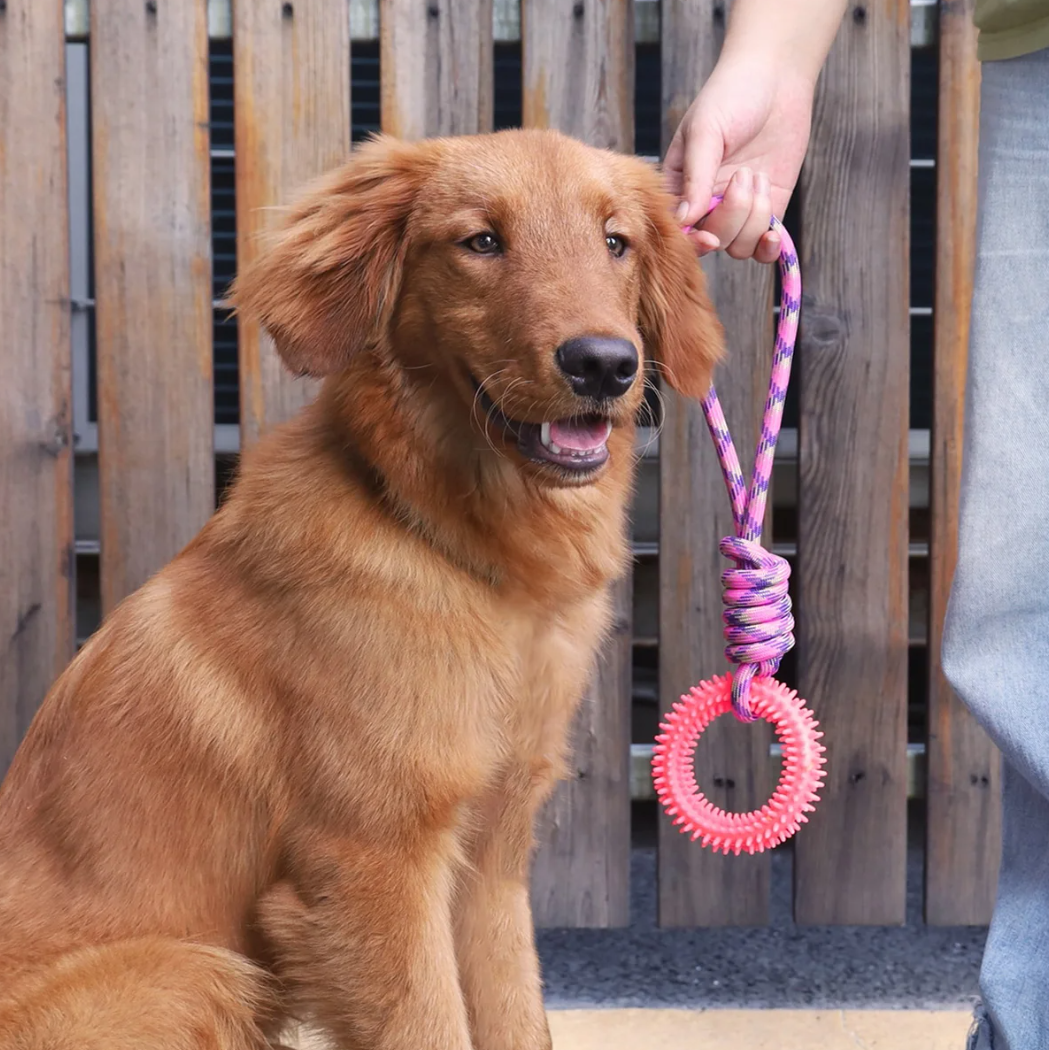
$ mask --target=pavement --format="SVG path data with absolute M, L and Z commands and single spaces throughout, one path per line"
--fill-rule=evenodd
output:
M 921 922 L 922 854 L 918 827 L 908 853 L 908 915 L 903 927 L 798 927 L 791 919 L 792 856 L 789 848 L 774 853 L 769 927 L 662 931 L 655 925 L 655 849 L 635 849 L 632 866 L 632 926 L 621 931 L 540 930 L 536 936 L 543 961 L 554 1050 L 908 1050 L 964 1050 L 986 932 L 983 928 L 933 928 Z
M 970 1012 L 978 991 L 978 973 L 986 929 L 927 927 L 921 921 L 922 856 L 917 847 L 909 855 L 907 924 L 899 927 L 800 927 L 791 920 L 791 851 L 778 849 L 773 857 L 771 921 L 768 927 L 682 930 L 655 927 L 655 850 L 635 850 L 632 869 L 632 926 L 619 930 L 539 930 L 536 937 L 543 964 L 548 1006 L 555 1009 L 622 1008 L 752 1009 L 885 1010 L 953 1010 Z

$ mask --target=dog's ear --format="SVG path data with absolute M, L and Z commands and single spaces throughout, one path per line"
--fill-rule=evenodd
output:
M 706 291 L 706 280 L 692 247 L 672 215 L 673 201 L 663 188 L 655 171 L 639 185 L 648 220 L 649 234 L 642 248 L 641 266 L 640 327 L 647 353 L 656 361 L 661 374 L 678 393 L 696 399 L 704 398 L 711 385 L 714 367 L 724 353 L 724 331 Z
M 423 173 L 424 153 L 422 147 L 380 136 L 361 146 L 344 166 L 319 179 L 289 211 L 283 223 L 232 286 L 230 297 L 236 310 L 257 320 L 271 335 L 286 366 L 298 375 L 325 376 L 344 369 L 353 355 L 382 337 L 398 294 L 412 208 Z

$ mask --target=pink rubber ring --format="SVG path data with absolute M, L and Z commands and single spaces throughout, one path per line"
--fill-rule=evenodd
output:
M 780 780 L 770 800 L 761 809 L 748 813 L 729 813 L 711 804 L 697 788 L 693 755 L 700 735 L 714 719 L 732 710 L 732 675 L 726 674 L 700 683 L 680 699 L 661 726 L 652 761 L 655 790 L 665 810 L 682 832 L 721 853 L 762 852 L 784 842 L 808 820 L 806 814 L 813 811 L 825 774 L 824 749 L 814 716 L 795 692 L 773 678 L 754 678 L 750 688 L 750 705 L 753 713 L 771 723 L 782 746 L 783 764 Z

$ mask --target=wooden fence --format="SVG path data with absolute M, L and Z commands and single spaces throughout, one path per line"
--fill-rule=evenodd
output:
M 405 136 L 484 131 L 493 121 L 493 39 L 521 38 L 523 123 L 558 128 L 603 147 L 633 149 L 635 26 L 661 41 L 663 146 L 715 60 L 726 14 L 719 0 L 536 0 L 380 0 L 232 0 L 123 0 L 89 0 L 67 0 L 66 18 L 55 0 L 0 0 L 0 538 L 0 770 L 4 769 L 46 689 L 75 651 L 74 458 L 70 334 L 75 318 L 70 286 L 65 40 L 68 32 L 89 40 L 93 297 L 96 319 L 101 602 L 105 612 L 179 550 L 213 511 L 215 487 L 207 56 L 209 31 L 233 36 L 238 259 L 250 259 L 266 210 L 350 149 L 351 49 L 378 25 L 383 129 Z M 794 844 L 795 917 L 805 923 L 896 924 L 905 914 L 907 826 L 908 466 L 909 3 L 857 1 L 849 11 L 820 84 L 812 143 L 793 217 L 805 285 L 800 352 L 795 589 L 798 613 L 797 683 L 826 728 L 830 768 L 824 801 Z M 983 923 L 990 913 L 998 855 L 998 767 L 993 749 L 954 699 L 939 668 L 940 625 L 953 566 L 975 185 L 977 69 L 967 3 L 943 4 L 939 19 L 940 84 L 933 423 L 931 445 L 928 725 L 922 795 L 926 809 L 926 917 L 933 924 Z M 537 917 L 544 925 L 605 926 L 628 923 L 631 837 L 631 583 L 618 589 L 618 623 L 577 728 L 576 772 L 547 813 L 534 885 Z M 659 447 L 659 703 L 664 710 L 692 682 L 722 668 L 717 539 L 732 526 L 700 411 L 669 395 Z M 762 924 L 769 913 L 770 857 L 722 858 L 692 845 L 663 821 L 658 838 L 660 921 L 666 925 Z M 756 433 L 771 342 L 773 277 L 769 269 L 718 258 L 708 268 L 733 351 L 718 384 L 737 434 Z M 705 743 L 701 779 L 717 803 L 747 809 L 767 797 L 773 772 L 768 733 L 717 725 Z M 311 390 L 282 373 L 266 336 L 242 321 L 240 332 L 240 440 L 246 443 L 301 404 Z

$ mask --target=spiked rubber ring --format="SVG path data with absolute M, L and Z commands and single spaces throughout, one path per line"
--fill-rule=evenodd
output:
M 780 780 L 770 800 L 761 809 L 748 813 L 729 813 L 711 804 L 697 787 L 694 769 L 694 753 L 699 736 L 715 718 L 732 710 L 730 673 L 701 682 L 677 702 L 663 724 L 654 749 L 653 774 L 655 789 L 665 810 L 682 832 L 721 853 L 760 852 L 780 844 L 794 834 L 814 809 L 825 773 L 822 738 L 812 714 L 795 692 L 773 678 L 755 678 L 750 685 L 750 706 L 754 713 L 772 724 L 782 746 L 783 766 Z

